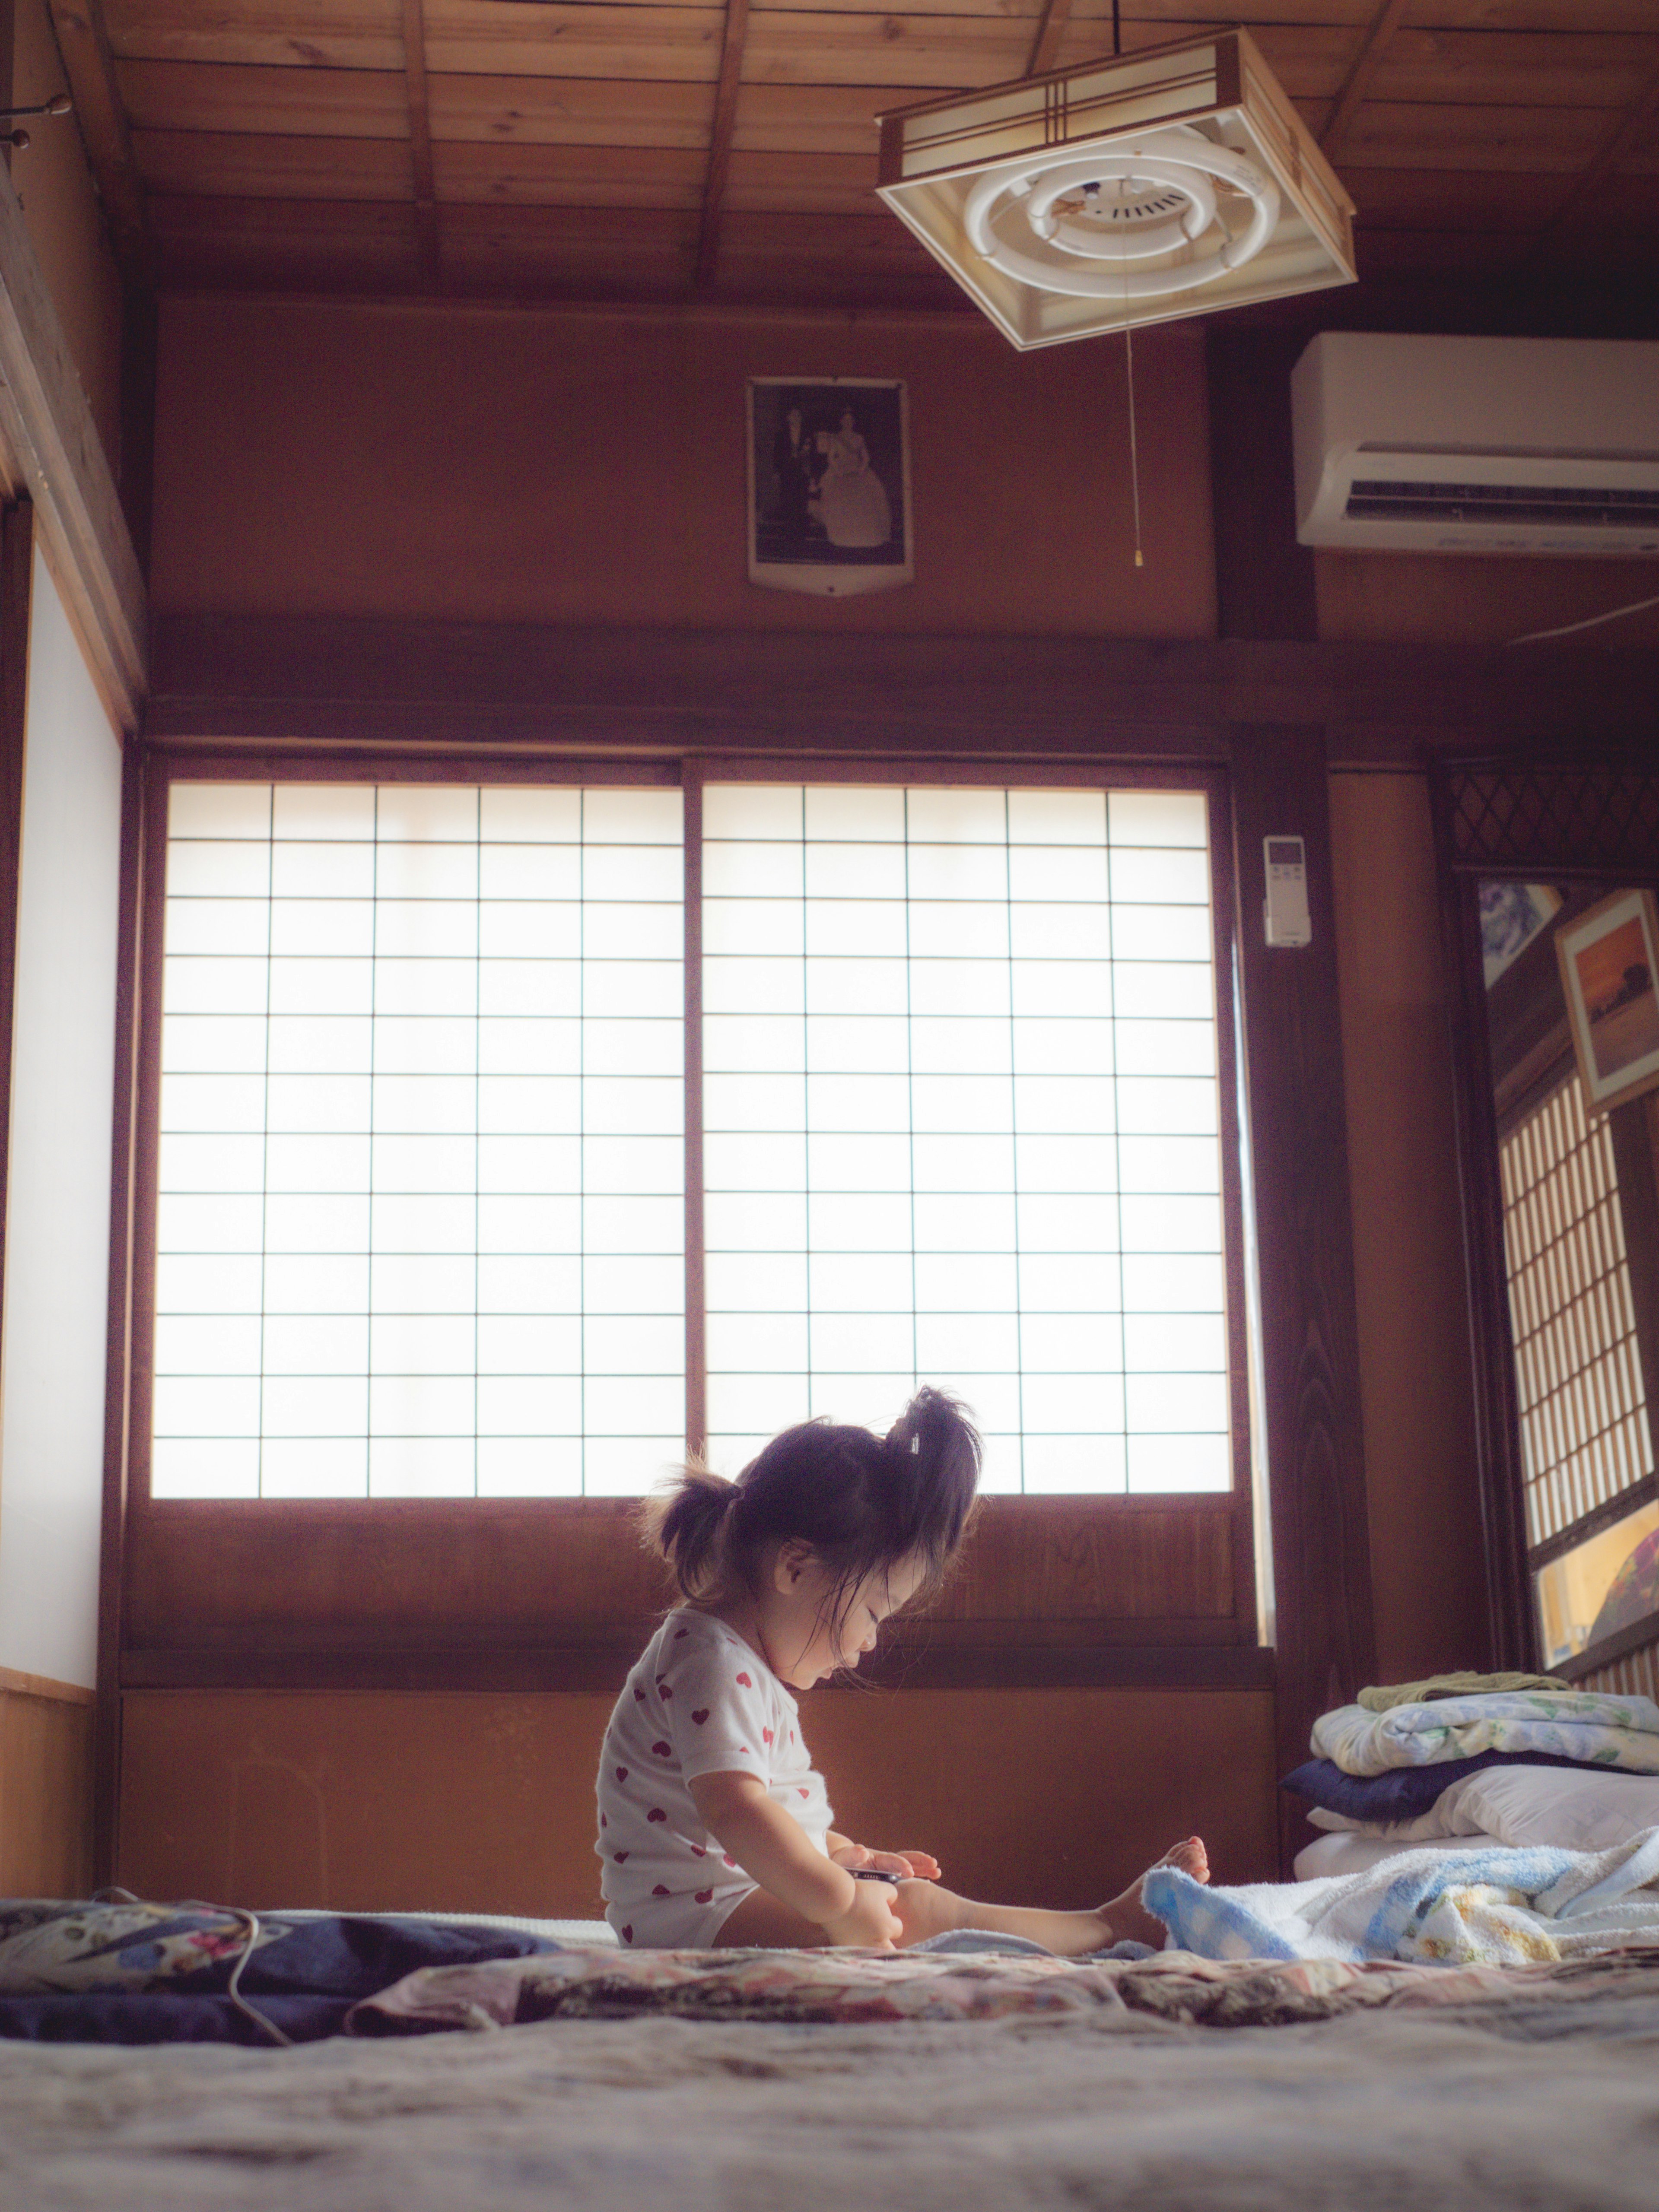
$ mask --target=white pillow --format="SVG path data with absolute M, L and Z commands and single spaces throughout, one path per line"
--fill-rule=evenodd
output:
M 1479 1771 L 1453 1787 L 1460 1797 L 1455 1811 L 1459 1832 L 1477 1826 L 1513 1845 L 1546 1844 L 1586 1851 L 1607 1850 L 1659 1823 L 1659 1778 L 1602 1769 L 1496 1765 Z M 1434 1809 L 1437 1814 L 1453 1791 L 1447 1791 Z
M 1478 1818 L 1463 1816 L 1463 1794 L 1480 1775 L 1466 1777 L 1448 1785 L 1428 1810 L 1409 1820 L 1395 1824 L 1366 1822 L 1316 1807 L 1306 1814 L 1310 1824 L 1329 1832 L 1343 1832 L 1366 1838 L 1385 1839 L 1397 1845 L 1486 1832 L 1487 1823 Z
M 1295 1880 L 1304 1881 L 1364 1873 L 1388 1858 L 1422 1846 L 1420 1843 L 1393 1838 L 1360 1836 L 1351 1832 L 1328 1832 L 1304 1848 L 1292 1861 Z M 1501 1838 L 1486 1835 L 1438 1838 L 1447 1850 L 1478 1850 L 1483 1846 L 1500 1845 Z

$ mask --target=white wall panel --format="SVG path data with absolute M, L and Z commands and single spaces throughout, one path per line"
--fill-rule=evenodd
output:
M 36 555 L 30 642 L 0 1395 L 0 1665 L 89 1686 L 94 1680 L 103 1442 L 122 757 L 47 569 Z

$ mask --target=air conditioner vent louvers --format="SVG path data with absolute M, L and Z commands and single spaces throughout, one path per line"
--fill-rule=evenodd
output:
M 1644 531 L 1659 525 L 1659 491 L 1597 487 L 1481 484 L 1357 479 L 1352 483 L 1344 512 L 1348 518 L 1376 520 L 1572 523 Z
M 1659 554 L 1659 344 L 1653 342 L 1475 337 L 1327 331 L 1312 340 L 1291 378 L 1298 538 L 1302 543 L 1362 550 L 1653 558 Z

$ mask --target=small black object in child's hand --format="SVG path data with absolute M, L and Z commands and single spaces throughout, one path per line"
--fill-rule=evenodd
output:
M 891 1873 L 877 1869 L 860 1869 L 849 1870 L 855 1880 L 884 1881 L 897 1887 L 902 1877 Z

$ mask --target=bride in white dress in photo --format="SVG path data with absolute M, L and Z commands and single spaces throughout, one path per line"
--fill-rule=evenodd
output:
M 832 546 L 866 549 L 889 543 L 892 528 L 890 505 L 885 488 L 871 466 L 867 443 L 858 428 L 851 405 L 842 407 L 838 430 L 820 434 L 818 441 L 826 460 L 814 505 Z

